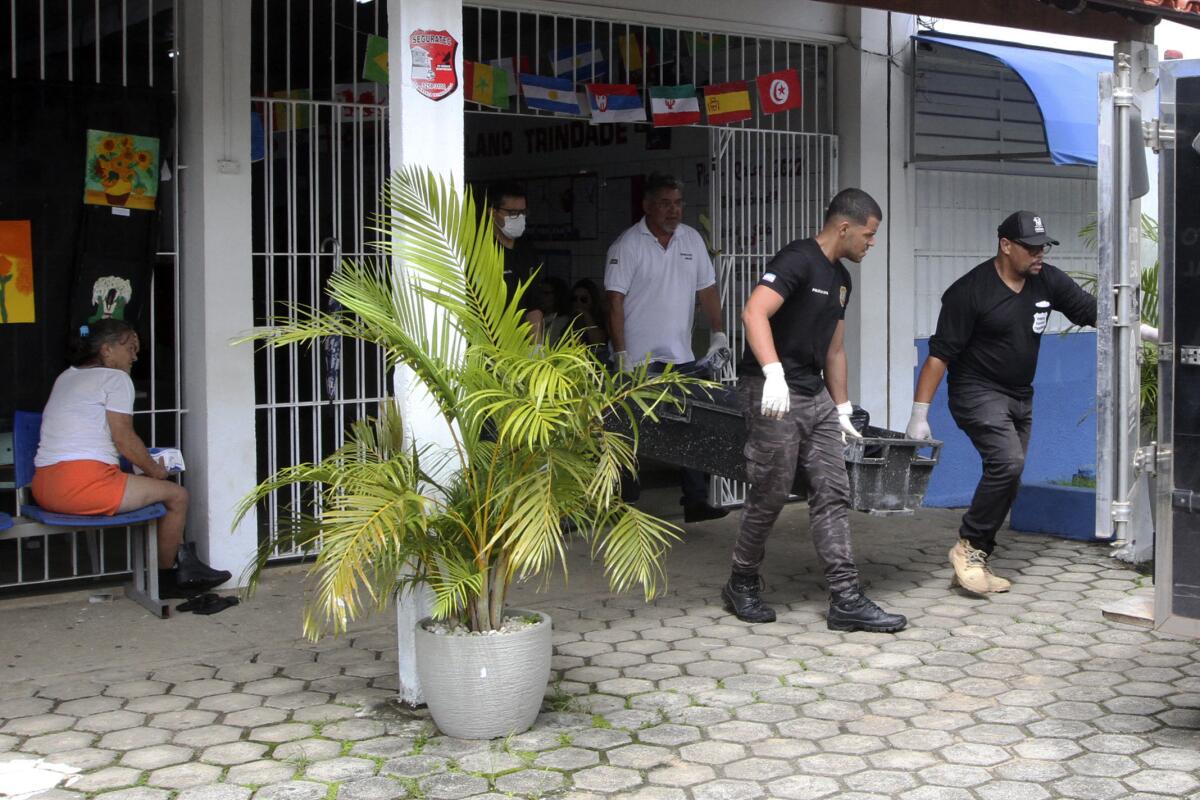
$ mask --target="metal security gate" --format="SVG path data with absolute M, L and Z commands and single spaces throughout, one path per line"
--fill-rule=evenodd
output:
M 149 299 L 142 311 L 142 351 L 132 374 L 137 392 L 134 427 L 148 444 L 187 447 L 182 440 L 182 418 L 179 241 L 178 85 L 176 35 L 178 17 L 176 0 L 11 0 L 0 7 L 0 47 L 7 49 L 0 63 L 9 80 L 91 84 L 156 89 L 175 94 L 176 115 L 169 141 L 160 142 L 161 174 L 157 200 L 160 217 L 158 241 L 150 274 Z M 116 528 L 97 532 L 43 535 L 0 541 L 0 590 L 89 578 L 115 576 L 129 573 L 132 556 L 128 529 Z
M 740 311 L 768 259 L 788 241 L 816 233 L 837 182 L 834 122 L 832 47 L 826 44 L 623 21 L 615 13 L 611 19 L 464 5 L 463 58 L 522 72 L 552 75 L 561 72 L 564 57 L 573 54 L 582 66 L 573 70 L 577 83 L 633 83 L 647 102 L 651 86 L 690 83 L 697 86 L 732 81 L 747 81 L 752 92 L 757 75 L 784 69 L 796 69 L 801 82 L 803 106 L 778 114 L 765 114 L 757 101 L 749 118 L 726 126 L 696 125 L 709 128 L 708 209 L 689 206 L 689 221 L 703 228 L 705 215 L 711 219 L 711 249 L 719 253 L 714 259 L 731 347 L 739 354 L 744 344 L 740 321 Z M 560 119 L 565 117 L 528 108 L 510 86 L 513 101 L 505 111 L 467 101 L 467 113 L 493 116 L 502 114 Z M 728 505 L 742 502 L 743 486 L 715 477 L 709 491 L 714 503 Z M 729 384 L 737 379 L 734 365 L 721 378 Z
M 259 326 L 288 313 L 288 303 L 326 307 L 325 282 L 343 260 L 375 255 L 368 243 L 378 236 L 368 229 L 380 212 L 379 194 L 388 171 L 386 86 L 361 80 L 369 36 L 387 36 L 384 2 L 367 4 L 330 0 L 297 3 L 290 0 L 255 0 L 252 13 L 252 41 L 255 47 L 251 90 L 252 112 L 263 137 L 253 156 L 253 245 L 255 318 Z M 347 427 L 356 419 L 372 415 L 389 392 L 389 375 L 377 350 L 357 342 L 324 342 L 321 347 L 260 350 L 255 354 L 257 475 L 260 481 L 282 467 L 318 460 L 342 445 Z M 283 507 L 300 507 L 306 499 L 295 489 L 274 495 L 259 509 L 260 541 L 269 539 Z M 301 553 L 277 550 L 273 557 L 295 557 Z
M 740 321 L 741 311 L 763 272 L 765 264 L 788 242 L 817 234 L 821 227 L 825 210 L 837 189 L 837 138 L 830 134 L 745 130 L 713 129 L 709 132 L 713 161 L 710 201 L 712 213 L 712 246 L 730 346 L 737 357 L 744 351 L 745 340 Z M 712 503 L 725 506 L 741 504 L 745 497 L 745 484 L 714 476 L 710 486 Z M 736 357 L 720 379 L 731 386 L 737 380 Z

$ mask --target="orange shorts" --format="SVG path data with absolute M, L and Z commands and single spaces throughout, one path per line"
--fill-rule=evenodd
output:
M 32 492 L 37 504 L 46 510 L 57 513 L 79 515 L 114 515 L 118 512 L 129 476 L 114 465 L 92 460 L 76 460 L 57 463 L 48 467 L 37 467 L 32 483 Z

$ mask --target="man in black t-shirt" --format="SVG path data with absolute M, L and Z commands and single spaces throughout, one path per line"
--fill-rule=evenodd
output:
M 861 262 L 872 245 L 883 215 L 878 204 L 864 191 L 847 188 L 832 199 L 822 229 L 815 238 L 795 241 L 783 248 L 770 262 L 742 312 L 748 346 L 743 358 L 739 385 L 747 427 L 746 454 L 749 486 L 732 558 L 732 574 L 722 593 L 727 609 L 746 622 L 772 622 L 776 617 L 774 610 L 762 603 L 760 570 L 767 538 L 789 494 L 799 463 L 808 479 L 811 535 L 831 593 L 827 625 L 832 630 L 901 631 L 908 623 L 904 616 L 886 613 L 862 594 L 851 546 L 848 515 L 850 490 L 843 452 L 845 436 L 860 437 L 850 421 L 843 322 L 851 291 L 850 275 L 839 259 Z
M 944 375 L 949 371 L 949 406 L 956 423 L 968 435 L 982 458 L 983 472 L 970 505 L 961 522 L 958 542 L 949 552 L 957 584 L 974 593 L 1007 592 L 1012 583 L 992 573 L 986 561 L 995 547 L 995 536 L 1017 495 L 1032 424 L 1032 386 L 1041 338 L 1052 310 L 1060 311 L 1075 325 L 1096 325 L 1097 299 L 1080 288 L 1067 274 L 1042 260 L 1051 247 L 1060 244 L 1048 235 L 1041 217 L 1024 209 L 1008 216 L 999 227 L 997 255 L 975 267 L 945 290 L 935 335 L 930 339 L 929 354 L 919 373 L 907 436 L 919 439 L 933 438 L 927 419 L 929 406 Z
M 510 298 L 514 295 L 518 286 L 529 281 L 541 266 L 542 258 L 534 246 L 524 237 L 528 210 L 526 192 L 520 184 L 514 181 L 499 181 L 489 188 L 487 198 L 491 206 L 494 236 L 504 250 L 504 276 Z M 531 285 L 521 298 L 520 304 L 525 313 L 525 319 L 533 328 L 535 337 L 540 339 L 542 334 L 543 313 L 540 308 L 537 287 Z

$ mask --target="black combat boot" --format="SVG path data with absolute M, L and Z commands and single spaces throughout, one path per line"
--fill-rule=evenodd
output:
M 907 624 L 907 619 L 903 615 L 887 613 L 864 595 L 859 586 L 839 592 L 832 593 L 830 606 L 827 619 L 827 626 L 830 630 L 845 631 L 862 631 L 891 633 L 903 630 Z
M 703 501 L 696 501 L 690 502 L 681 500 L 681 503 L 684 507 L 684 519 L 685 523 L 692 523 L 723 518 L 729 513 L 729 509 L 714 507 Z
M 195 551 L 195 544 L 189 542 L 181 545 L 177 553 L 174 579 L 179 588 L 185 591 L 195 593 L 201 593 L 227 582 L 231 577 L 231 572 L 224 570 L 217 570 L 204 563 L 197 555 Z
M 736 615 L 739 620 L 751 623 L 766 623 L 775 621 L 776 615 L 774 609 L 764 604 L 761 597 L 763 582 L 760 575 L 745 575 L 734 572 L 722 591 L 726 610 Z

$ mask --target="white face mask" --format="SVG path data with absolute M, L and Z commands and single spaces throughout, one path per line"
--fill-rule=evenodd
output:
M 501 230 L 505 236 L 512 239 L 516 239 L 522 236 L 525 231 L 526 223 L 525 215 L 515 217 L 505 217 Z

